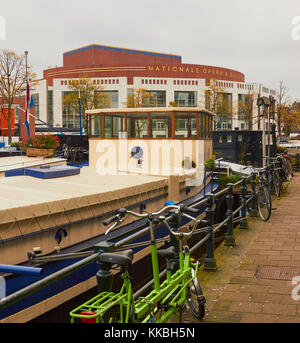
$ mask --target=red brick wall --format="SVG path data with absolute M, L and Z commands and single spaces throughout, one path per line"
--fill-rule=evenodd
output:
M 165 54 L 146 52 L 136 50 L 132 50 L 119 48 L 96 46 L 87 46 L 89 47 L 82 48 L 72 51 L 65 53 L 63 57 L 63 64 L 65 67 L 72 66 L 79 66 L 95 64 L 111 65 L 120 64 L 134 64 L 157 63 L 181 63 L 181 56 L 173 56 Z
M 64 79 L 86 77 L 96 78 L 103 77 L 110 77 L 114 78 L 123 77 L 128 77 L 128 84 L 132 84 L 134 77 L 182 78 L 199 79 L 205 79 L 207 84 L 211 78 L 227 81 L 245 82 L 245 75 L 235 70 L 225 68 L 210 66 L 191 64 L 182 64 L 180 56 L 171 55 L 119 48 L 108 47 L 97 45 L 92 45 L 64 53 L 64 66 L 59 68 L 49 69 L 44 71 L 44 79 L 48 80 L 49 86 L 53 86 L 53 78 L 59 78 Z

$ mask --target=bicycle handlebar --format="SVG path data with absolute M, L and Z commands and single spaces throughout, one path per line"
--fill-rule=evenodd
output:
M 114 216 L 108 219 L 103 222 L 104 226 L 107 226 L 115 221 L 119 220 L 119 215 L 114 215 Z
M 173 231 L 166 220 L 165 216 L 160 216 L 159 219 L 161 221 L 165 224 L 169 231 L 169 232 L 175 236 L 189 236 L 193 235 L 194 232 L 196 228 L 197 224 L 201 222 L 201 220 L 196 220 L 196 218 L 190 216 L 184 213 L 183 214 L 183 215 L 190 219 L 195 221 L 193 226 L 192 230 L 186 233 L 184 232 L 177 232 Z
M 159 211 L 151 213 L 146 213 L 142 214 L 131 211 L 124 208 L 118 210 L 117 214 L 107 219 L 103 222 L 104 226 L 108 226 L 110 224 L 114 222 L 114 223 L 105 233 L 105 235 L 109 235 L 107 234 L 112 231 L 118 225 L 123 222 L 123 219 L 126 214 L 133 215 L 134 217 L 141 218 L 148 218 L 162 214 L 164 212 L 172 210 L 177 210 L 183 214 L 185 216 L 193 220 L 195 220 L 195 218 L 189 216 L 184 212 L 193 213 L 195 214 L 199 212 L 198 211 L 197 209 L 186 206 L 186 205 L 181 204 L 179 205 L 170 205 L 166 206 L 162 209 Z

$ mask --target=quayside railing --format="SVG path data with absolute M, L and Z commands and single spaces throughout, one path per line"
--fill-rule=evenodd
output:
M 206 193 L 204 198 L 200 200 L 196 200 L 187 206 L 199 209 L 199 215 L 204 212 L 205 218 L 201 222 L 207 226 L 195 229 L 195 235 L 200 234 L 205 234 L 198 242 L 191 247 L 190 251 L 192 256 L 200 247 L 205 247 L 206 255 L 204 261 L 203 270 L 216 271 L 217 267 L 214 255 L 215 246 L 214 242 L 216 233 L 226 226 L 225 238 L 224 242 L 225 246 L 235 246 L 236 244 L 233 233 L 235 224 L 239 223 L 239 229 L 249 229 L 247 220 L 248 216 L 257 216 L 256 203 L 257 192 L 256 187 L 257 182 L 255 173 L 248 176 L 242 176 L 240 180 L 233 184 L 227 184 L 225 188 L 215 193 Z M 138 231 L 114 243 L 104 240 L 94 246 L 94 250 L 89 252 L 90 256 L 85 257 L 79 261 L 36 282 L 0 300 L 0 311 L 7 307 L 61 279 L 97 261 L 100 254 L 104 252 L 122 251 L 126 249 L 150 245 L 150 241 L 146 241 L 137 243 L 131 243 L 148 234 L 149 230 L 148 226 L 142 228 Z M 225 197 L 227 208 L 225 215 L 225 219 L 219 223 L 214 223 L 215 210 L 215 204 L 220 197 Z M 136 299 L 153 285 L 153 279 L 134 293 L 134 299 Z M 233 204 L 234 192 L 238 193 L 240 201 L 240 206 L 234 209 Z M 268 178 L 273 174 L 271 173 L 272 165 L 265 168 L 266 177 Z M 170 240 L 169 234 L 167 237 L 157 239 L 156 242 L 165 242 Z M 164 277 L 166 273 L 166 268 L 160 274 L 160 278 Z M 247 185 L 251 185 L 250 193 L 247 193 Z M 251 211 L 246 210 L 251 202 Z M 168 216 L 165 220 L 169 221 L 172 216 Z M 156 231 L 162 226 L 158 225 Z M 85 253 L 81 253 L 81 256 L 85 256 Z M 239 188 L 239 192 L 235 191 Z M 72 254 L 73 259 L 75 254 Z

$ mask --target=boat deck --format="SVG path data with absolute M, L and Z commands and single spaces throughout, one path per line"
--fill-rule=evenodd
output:
M 165 177 L 159 177 L 139 175 L 135 175 L 101 176 L 93 170 L 89 168 L 81 168 L 81 175 L 77 175 L 45 180 L 27 176 L 20 176 L 12 178 L 0 178 L 0 185 L 1 190 L 0 199 L 0 217 L 3 210 L 22 208 L 25 206 L 39 205 L 43 203 L 55 202 L 61 200 L 65 200 L 74 199 L 97 194 L 103 194 L 103 202 L 111 199 L 105 199 L 105 193 L 110 192 L 124 192 L 124 189 L 128 189 L 132 194 L 136 193 L 136 188 L 141 187 L 141 191 L 146 184 L 158 181 L 166 181 Z
M 30 157 L 24 156 L 13 156 L 11 157 L 1 157 L 0 162 L 0 176 L 7 176 L 9 173 L 9 176 L 14 176 L 14 172 L 16 172 L 16 176 L 20 170 L 24 170 L 26 168 L 41 166 L 47 164 L 53 165 L 62 164 L 66 164 L 66 159 L 59 158 L 53 157 L 55 158 Z

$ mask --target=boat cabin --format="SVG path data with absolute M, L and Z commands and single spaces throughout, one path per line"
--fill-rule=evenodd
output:
M 184 173 L 188 170 L 199 167 L 203 170 L 204 161 L 212 157 L 212 142 L 214 113 L 200 108 L 182 108 L 178 107 L 156 108 L 131 108 L 109 109 L 96 109 L 87 111 L 89 127 L 89 150 L 90 166 L 97 168 L 100 173 L 109 173 L 114 175 L 124 172 L 136 172 L 151 175 L 176 175 Z

